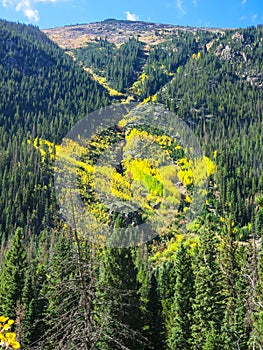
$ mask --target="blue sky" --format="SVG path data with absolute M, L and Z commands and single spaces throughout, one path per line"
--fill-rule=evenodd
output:
M 23 23 L 31 23 L 43 28 L 49 28 L 59 26 L 81 23 L 88 23 L 102 20 L 110 18 L 136 20 L 183 25 L 215 27 L 245 27 L 263 23 L 263 0 L 0 0 L 0 18 Z

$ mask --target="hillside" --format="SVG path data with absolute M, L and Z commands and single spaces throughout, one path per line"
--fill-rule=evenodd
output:
M 75 61 L 92 75 L 94 79 L 104 86 L 115 100 L 152 101 L 162 102 L 191 126 L 204 142 L 204 149 L 210 157 L 217 149 L 218 183 L 220 190 L 220 210 L 225 210 L 226 205 L 240 226 L 245 226 L 250 222 L 253 211 L 255 190 L 262 191 L 262 173 L 260 169 L 263 160 L 261 154 L 252 151 L 254 139 L 250 134 L 256 133 L 261 140 L 261 123 L 263 75 L 262 62 L 262 27 L 236 30 L 182 27 L 140 22 L 106 20 L 105 22 L 59 28 L 47 32 L 47 34 L 63 47 L 63 39 L 82 40 L 81 44 L 75 46 L 69 51 L 69 46 L 65 51 L 73 57 Z M 242 174 L 242 181 L 237 182 L 238 174 Z
M 0 21 L 0 231 L 1 237 L 0 282 L 0 314 L 14 319 L 13 328 L 23 349 L 146 350 L 254 350 L 263 348 L 263 291 L 262 239 L 263 227 L 263 59 L 263 26 L 234 30 L 184 27 L 142 22 L 119 21 L 109 19 L 99 23 L 83 24 L 41 31 L 36 27 Z M 7 319 L 1 317 L 0 328 L 10 329 Z
M 110 19 L 107 19 L 102 22 L 99 22 L 87 24 L 81 24 L 59 28 L 46 29 L 42 31 L 53 41 L 63 48 L 68 50 L 83 47 L 89 42 L 91 42 L 100 37 L 103 39 L 108 38 L 109 42 L 116 44 L 121 44 L 128 41 L 130 36 L 136 36 L 143 42 L 151 46 L 162 42 L 168 38 L 173 34 L 180 32 L 190 32 L 194 33 L 198 30 L 208 31 L 212 33 L 217 33 L 219 32 L 224 33 L 224 29 L 210 28 L 212 29 L 203 28 L 185 27 L 173 25 L 152 23 L 137 21 L 130 21 Z
M 245 79 L 253 84 L 262 86 L 262 73 L 259 66 L 255 69 L 251 60 L 254 50 L 253 41 L 260 43 L 260 37 L 251 38 L 248 30 L 246 34 L 242 30 L 234 30 L 211 28 L 204 28 L 184 27 L 143 22 L 122 21 L 110 19 L 102 22 L 43 30 L 45 34 L 62 48 L 90 73 L 92 74 L 94 79 L 106 87 L 113 87 L 112 95 L 117 98 L 124 97 L 117 91 L 130 95 L 135 99 L 155 94 L 161 87 L 171 80 L 179 68 L 187 63 L 189 58 L 204 50 L 212 52 L 214 56 L 224 59 L 234 65 L 242 65 L 237 72 L 240 78 Z M 126 66 L 129 66 L 131 78 L 126 79 L 124 72 Z M 129 60 L 129 49 L 135 56 Z M 261 53 L 258 46 L 256 57 L 260 57 Z M 260 26 L 257 33 L 261 33 Z M 133 40 L 137 41 L 137 47 Z M 151 85 L 150 89 L 147 85 Z
M 49 211 L 51 190 L 50 185 L 52 179 L 43 166 L 33 145 L 35 138 L 43 138 L 52 142 L 59 141 L 76 121 L 103 103 L 107 104 L 109 100 L 108 96 L 102 87 L 95 83 L 78 67 L 73 65 L 70 59 L 40 31 L 33 27 L 0 21 L 0 54 L 1 58 L 0 69 L 0 131 L 1 137 L 0 146 L 1 152 L 0 165 L 2 180 L 0 185 L 1 191 L 0 201 L 1 219 L 0 231 L 3 242 L 12 235 L 14 230 L 19 226 L 23 227 L 29 232 L 39 233 L 45 210 Z
M 261 154 L 254 153 L 252 144 L 254 140 L 250 133 L 256 133 L 261 140 L 262 135 L 259 126 L 261 122 L 263 77 L 262 56 L 262 27 L 236 30 L 226 30 L 180 27 L 137 22 L 107 20 L 99 24 L 97 23 L 81 27 L 77 26 L 80 35 L 74 34 L 76 38 L 81 38 L 84 31 L 90 39 L 80 47 L 70 51 L 75 61 L 89 71 L 97 81 L 107 88 L 110 94 L 117 100 L 155 101 L 163 103 L 191 126 L 204 142 L 204 150 L 210 157 L 217 149 L 218 181 L 221 196 L 218 205 L 223 211 L 227 206 L 240 226 L 246 226 L 250 221 L 253 212 L 255 189 L 259 192 L 263 189 L 262 173 L 259 168 L 263 161 Z M 121 33 L 122 45 L 118 45 L 108 38 L 118 39 L 118 33 Z M 75 27 L 66 28 L 60 33 L 71 33 Z M 238 174 L 242 174 L 242 181 L 237 182 Z M 108 36 L 112 30 L 114 36 Z M 153 41 L 144 40 L 151 37 Z

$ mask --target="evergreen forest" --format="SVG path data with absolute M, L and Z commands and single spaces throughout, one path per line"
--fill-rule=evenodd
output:
M 5 335 L 10 349 L 41 350 L 259 350 L 263 348 L 263 32 L 263 26 L 231 30 L 187 29 L 178 27 L 173 31 L 155 31 L 159 41 L 154 45 L 147 44 L 136 31 L 121 45 L 102 35 L 69 52 L 51 41 L 38 27 L 0 20 L 0 239 L 1 244 L 0 267 L 0 347 L 4 349 L 3 340 Z M 118 123 L 96 133 L 84 145 L 64 137 L 89 114 L 90 127 L 100 122 L 98 111 L 121 109 L 125 111 L 130 102 L 153 113 L 142 113 L 136 125 L 133 116 L 121 119 Z M 196 162 L 191 159 L 191 149 L 180 143 L 180 137 L 173 137 L 159 128 L 153 111 L 164 110 L 170 123 L 174 117 L 199 143 L 201 155 Z M 67 184 L 66 176 L 75 178 L 78 194 L 86 214 L 96 218 L 95 222 L 86 220 L 81 233 L 77 226 L 78 216 L 71 207 L 73 195 Z M 122 145 L 122 158 L 113 168 L 106 164 L 116 144 Z M 61 176 L 64 188 L 62 199 L 57 196 L 56 187 Z M 147 233 L 146 222 L 156 231 L 156 235 L 143 239 Z M 121 207 L 135 202 L 138 208 L 128 213 Z M 201 184 L 201 194 L 196 202 L 196 188 Z M 131 244 L 125 244 L 124 232 L 128 233 Z M 72 221 L 62 212 L 65 208 L 71 213 Z M 111 234 L 105 243 L 105 232 L 109 230 Z

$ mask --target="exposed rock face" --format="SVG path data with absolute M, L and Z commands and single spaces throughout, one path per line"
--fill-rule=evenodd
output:
M 223 50 L 222 49 L 221 55 L 223 58 L 228 60 L 231 59 L 231 47 L 228 45 L 227 44 Z
M 232 37 L 232 40 L 237 40 L 243 42 L 244 40 L 244 35 L 237 31 L 237 32 L 234 33 Z
M 215 51 L 215 55 L 217 56 L 221 55 L 222 52 L 225 46 L 221 43 L 217 48 Z
M 139 40 L 144 42 L 149 45 L 154 45 L 163 42 L 172 33 L 177 33 L 181 31 L 189 31 L 193 32 L 200 31 L 220 32 L 224 33 L 224 29 L 208 28 L 200 28 L 180 26 L 165 24 L 160 24 L 137 21 L 132 21 L 108 19 L 102 22 L 99 22 L 87 24 L 80 24 L 72 26 L 67 26 L 59 28 L 47 29 L 43 30 L 44 33 L 48 35 L 51 40 L 55 42 L 61 47 L 65 49 L 72 49 L 82 47 L 88 42 L 93 41 L 97 38 L 107 38 L 108 41 L 116 44 L 120 44 L 127 41 L 132 36 L 138 36 Z

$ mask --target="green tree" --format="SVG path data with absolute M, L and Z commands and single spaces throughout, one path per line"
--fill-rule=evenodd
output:
M 147 338 L 150 344 L 148 349 L 161 350 L 166 348 L 165 343 L 165 332 L 163 319 L 162 314 L 162 308 L 161 299 L 157 282 L 155 275 L 152 273 L 150 281 L 150 286 L 148 296 L 148 301 L 146 307 L 147 312 L 146 313 L 148 321 L 148 329 L 146 333 Z
M 44 320 L 46 328 L 43 336 L 39 341 L 37 347 L 43 346 L 48 349 L 59 349 L 63 347 L 69 348 L 74 347 L 78 347 L 86 350 L 90 350 L 94 346 L 96 341 L 97 329 L 94 329 L 93 315 L 94 309 L 93 305 L 95 294 L 94 290 L 95 286 L 94 271 L 95 257 L 90 255 L 92 250 L 90 243 L 80 237 L 71 230 L 67 230 L 59 235 L 55 244 L 50 263 L 46 270 L 47 280 L 43 286 L 41 294 L 47 300 L 47 305 Z
M 216 350 L 220 349 L 219 338 L 214 326 L 213 322 L 210 322 L 210 324 L 208 329 L 206 332 L 206 337 L 204 345 L 202 346 L 202 350 Z
M 34 283 L 33 279 L 34 273 L 33 269 L 29 269 L 26 274 L 25 278 L 24 287 L 22 293 L 22 310 L 23 314 L 22 337 L 22 346 L 29 349 L 31 344 L 38 339 L 36 332 L 36 327 L 35 323 L 40 315 L 38 313 L 37 297 L 36 293 L 37 289 Z
M 136 350 L 143 349 L 147 342 L 143 335 L 143 321 L 141 307 L 141 301 L 139 293 L 140 286 L 137 277 L 138 271 L 135 265 L 132 248 L 107 248 L 104 253 L 103 262 L 103 267 L 99 287 L 98 307 L 99 309 L 98 314 L 103 315 L 102 309 L 106 310 L 100 321 L 105 326 L 99 344 L 99 349 L 132 349 Z
M 222 273 L 223 276 L 222 283 L 224 297 L 225 313 L 224 319 L 222 325 L 222 335 L 225 348 L 232 348 L 247 349 L 250 330 L 249 324 L 247 321 L 248 308 L 247 301 L 249 297 L 248 289 L 249 285 L 245 271 L 248 258 L 248 248 L 240 245 L 236 239 L 237 229 L 234 225 L 233 219 L 227 218 L 219 234 L 221 242 L 220 247 L 220 255 L 219 260 Z
M 18 317 L 17 312 L 22 302 L 22 297 L 25 280 L 26 270 L 28 265 L 27 261 L 27 257 L 25 244 L 24 235 L 22 228 L 17 228 L 13 237 L 10 243 L 10 247 L 7 252 L 2 266 L 1 273 L 0 298 L 1 302 L 0 303 L 1 312 L 13 318 Z
M 162 315 L 165 328 L 166 338 L 168 333 L 170 335 L 172 324 L 172 319 L 170 316 L 174 299 L 174 296 L 176 281 L 175 264 L 173 259 L 165 261 L 157 267 L 156 272 L 157 280 L 161 298 L 162 308 Z
M 220 341 L 222 321 L 224 317 L 222 285 L 222 277 L 218 263 L 218 241 L 215 232 L 213 232 L 209 226 L 207 227 L 204 226 L 199 234 L 200 234 L 200 242 L 197 254 L 197 258 L 195 266 L 195 299 L 193 303 L 193 308 L 194 312 L 192 328 L 192 349 L 201 350 L 206 341 L 207 337 L 211 335 L 211 324 L 213 324 L 213 330 L 217 335 L 217 348 L 220 349 Z
M 184 242 L 182 242 L 179 247 L 176 253 L 175 269 L 176 279 L 173 304 L 171 315 L 170 313 L 172 327 L 168 335 L 168 343 L 169 349 L 191 349 L 191 331 L 193 319 L 193 310 L 192 305 L 194 298 L 194 280 L 192 263 L 192 259 L 187 248 L 185 246 Z

